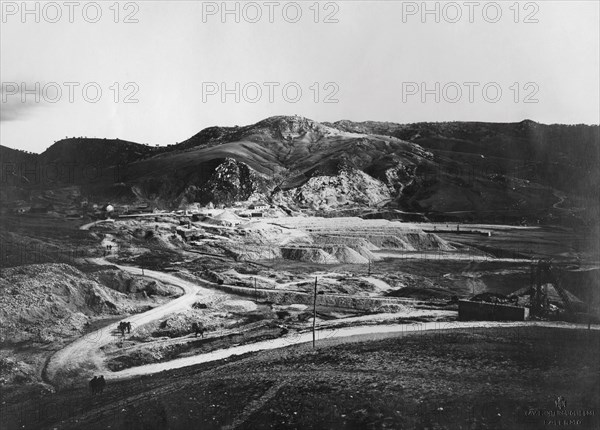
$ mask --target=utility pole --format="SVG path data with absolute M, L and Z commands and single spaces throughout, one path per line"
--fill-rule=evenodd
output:
M 313 348 L 315 348 L 315 337 L 316 317 L 316 312 L 317 292 L 317 277 L 315 277 L 314 291 L 313 312 L 313 325 L 312 329 L 313 339 Z

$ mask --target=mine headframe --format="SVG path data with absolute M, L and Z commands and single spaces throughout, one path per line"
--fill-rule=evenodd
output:
M 566 312 L 571 313 L 573 312 L 572 304 L 566 291 L 562 288 L 561 281 L 562 273 L 567 263 L 556 263 L 551 260 L 545 259 L 542 259 L 532 262 L 530 274 L 531 284 L 530 292 L 531 314 L 537 316 L 547 316 L 550 310 L 549 295 L 547 284 L 552 284 L 564 305 Z

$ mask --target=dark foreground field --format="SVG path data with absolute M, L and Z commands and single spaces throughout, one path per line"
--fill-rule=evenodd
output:
M 206 429 L 230 428 L 251 429 L 273 428 L 294 429 L 414 429 L 600 429 L 600 375 L 599 371 L 600 335 L 598 331 L 530 327 L 526 328 L 484 328 L 405 335 L 379 335 L 371 341 L 361 337 L 322 342 L 315 353 L 308 344 L 163 373 L 134 380 L 109 383 L 104 395 L 92 397 L 84 387 L 30 400 L 17 406 L 2 405 L 2 428 L 99 429 Z

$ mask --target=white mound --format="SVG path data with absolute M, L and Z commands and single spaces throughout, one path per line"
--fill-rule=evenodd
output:
M 283 258 L 293 260 L 316 263 L 325 264 L 335 264 L 340 262 L 335 257 L 329 254 L 322 249 L 318 248 L 300 247 L 298 248 L 282 248 L 281 250 Z
M 221 303 L 220 307 L 230 312 L 251 312 L 257 309 L 257 305 L 254 302 L 246 300 L 228 300 Z
M 357 251 L 346 246 L 342 246 L 340 247 L 336 247 L 332 249 L 326 248 L 324 249 L 336 258 L 339 262 L 351 264 L 368 264 L 369 260 L 357 252 Z
M 308 307 L 307 305 L 301 304 L 292 304 L 288 306 L 287 305 L 287 309 L 294 311 L 302 311 L 307 309 Z

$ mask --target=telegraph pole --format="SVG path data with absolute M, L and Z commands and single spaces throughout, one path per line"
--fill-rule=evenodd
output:
M 316 312 L 317 292 L 317 277 L 315 277 L 314 291 L 313 312 L 313 325 L 312 329 L 313 339 L 313 348 L 315 348 L 315 337 L 316 317 Z

